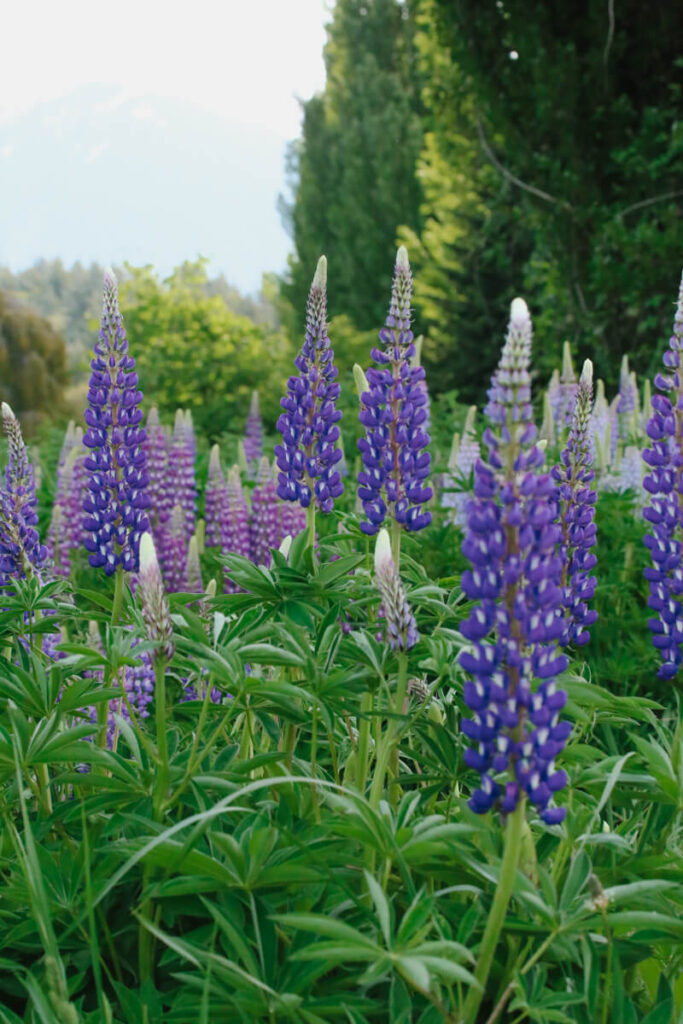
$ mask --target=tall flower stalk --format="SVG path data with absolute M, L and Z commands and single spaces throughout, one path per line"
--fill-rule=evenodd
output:
M 644 569 L 650 592 L 647 606 L 655 613 L 648 621 L 654 645 L 663 661 L 657 673 L 660 679 L 673 679 L 677 673 L 683 657 L 683 484 L 681 473 L 683 462 L 683 375 L 681 371 L 681 353 L 683 349 L 683 281 L 682 277 L 671 338 L 663 357 L 665 370 L 656 375 L 654 383 L 659 392 L 651 398 L 652 414 L 645 428 L 651 444 L 642 455 L 649 470 L 642 483 L 650 498 L 643 514 L 651 529 L 643 540 L 650 553 L 653 565 Z
M 234 553 L 249 559 L 251 552 L 249 517 L 249 511 L 242 487 L 239 468 L 236 464 L 229 471 L 220 512 L 220 546 L 222 555 Z M 238 589 L 230 577 L 229 571 L 227 567 L 224 572 L 224 588 L 227 593 L 234 592 Z
M 123 594 L 123 571 L 137 571 L 140 537 L 149 527 L 147 512 L 150 503 L 146 488 L 149 480 L 144 449 L 145 432 L 142 426 L 141 394 L 134 362 L 128 351 L 128 342 L 119 308 L 117 283 L 112 271 L 106 271 L 104 281 L 103 309 L 99 336 L 94 348 L 85 420 L 87 428 L 82 442 L 90 450 L 84 462 L 88 473 L 84 510 L 86 514 L 83 525 L 88 534 L 84 542 L 91 566 L 103 569 L 107 575 L 118 574 L 112 619 L 118 618 Z
M 250 406 L 245 427 L 245 434 L 242 445 L 246 471 L 249 479 L 255 479 L 259 462 L 263 455 L 263 424 L 260 411 L 258 391 L 254 390 L 251 397 Z
M 48 556 L 47 548 L 41 544 L 37 528 L 38 521 L 34 471 L 29 459 L 19 423 L 9 405 L 3 401 L 1 409 L 3 424 L 8 441 L 9 457 L 5 472 L 5 487 L 0 489 L 0 588 L 6 587 L 11 578 L 32 577 L 44 564 Z
M 389 314 L 379 336 L 382 346 L 373 349 L 372 356 L 377 365 L 367 370 L 368 389 L 361 394 L 360 421 L 366 431 L 357 444 L 362 454 L 363 468 L 358 477 L 358 494 L 366 517 L 360 527 L 367 535 L 375 535 L 388 518 L 391 524 L 393 553 L 398 559 L 401 530 L 417 531 L 429 525 L 432 514 L 423 507 L 432 496 L 432 489 L 425 483 L 430 471 L 430 457 L 427 449 L 430 439 L 425 426 L 427 419 L 427 396 L 423 385 L 424 368 L 411 365 L 415 352 L 411 322 L 412 277 L 406 249 L 402 245 L 397 252 Z
M 566 668 L 569 659 L 556 648 L 564 629 L 562 575 L 563 563 L 557 549 L 561 539 L 556 486 L 550 475 L 540 472 L 545 456 L 535 443 L 536 433 L 532 420 L 529 368 L 532 336 L 531 320 L 525 301 L 513 300 L 507 338 L 489 390 L 486 412 L 490 424 L 484 435 L 489 457 L 476 463 L 474 496 L 467 509 L 468 527 L 462 550 L 473 566 L 462 575 L 462 588 L 475 607 L 459 629 L 472 646 L 461 654 L 460 663 L 468 675 L 463 696 L 474 717 L 463 721 L 462 730 L 474 745 L 465 753 L 466 763 L 480 773 L 481 781 L 468 804 L 478 814 L 497 807 L 506 818 L 505 846 L 498 888 L 484 933 L 475 975 L 481 986 L 485 985 L 513 886 L 524 823 L 526 798 L 537 807 L 546 824 L 561 822 L 566 811 L 551 806 L 552 795 L 567 783 L 565 771 L 555 769 L 554 759 L 564 746 L 571 726 L 558 720 L 567 695 L 556 687 L 555 677 Z M 475 1022 L 483 991 L 472 987 L 465 1003 L 465 1020 Z
M 225 479 L 220 461 L 220 450 L 218 445 L 214 444 L 210 451 L 209 464 L 205 496 L 204 518 L 206 531 L 205 536 L 205 547 L 216 547 L 220 546 L 221 510 L 224 501 L 225 489 Z
M 398 654 L 398 671 L 394 695 L 393 716 L 379 745 L 370 796 L 370 805 L 377 807 L 383 791 L 386 774 L 392 757 L 396 751 L 401 728 L 401 721 L 407 693 L 408 674 L 407 653 L 419 640 L 415 619 L 407 599 L 392 552 L 389 534 L 384 528 L 378 532 L 375 548 L 375 582 L 381 597 L 388 645 Z
M 298 375 L 289 378 L 286 395 L 281 399 L 282 413 L 278 420 L 277 427 L 282 436 L 282 443 L 276 446 L 275 453 L 279 471 L 277 493 L 282 501 L 297 502 L 308 511 L 309 540 L 312 546 L 315 541 L 315 507 L 323 513 L 331 512 L 336 498 L 342 494 L 344 489 L 337 465 L 343 455 L 336 445 L 340 434 L 338 423 L 342 415 L 335 405 L 340 393 L 333 352 L 327 330 L 327 299 L 326 294 L 327 260 L 321 255 L 309 292 L 305 336 L 302 348 L 295 360 Z
M 591 572 L 598 560 L 592 551 L 596 537 L 596 527 L 594 521 L 597 493 L 591 486 L 594 479 L 590 441 L 590 422 L 592 399 L 593 367 L 590 360 L 586 360 L 580 378 L 569 438 L 558 465 L 554 466 L 551 474 L 559 487 L 560 519 L 562 533 L 560 550 L 563 563 L 561 583 L 564 589 L 565 625 L 561 641 L 563 647 L 571 645 L 582 646 L 590 641 L 589 627 L 597 620 L 597 612 L 587 606 L 594 595 L 597 581 Z

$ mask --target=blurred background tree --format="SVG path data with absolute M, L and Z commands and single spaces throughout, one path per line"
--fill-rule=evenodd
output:
M 283 292 L 295 311 L 299 330 L 303 329 L 307 292 L 319 255 L 328 256 L 330 316 L 345 314 L 360 331 L 372 329 L 384 319 L 392 273 L 397 227 L 402 223 L 419 230 L 421 190 L 414 170 L 422 144 L 420 70 L 416 60 L 413 6 L 390 0 L 336 0 L 324 53 L 327 76 L 326 91 L 303 104 L 303 134 L 289 150 L 289 172 L 294 195 L 292 203 L 281 200 L 281 207 L 295 246 Z
M 8 402 L 20 420 L 25 431 L 29 436 L 44 419 L 65 414 L 64 392 L 67 379 L 67 360 L 65 343 L 47 320 L 19 306 L 0 291 L 0 400 Z
M 559 362 L 562 342 L 570 339 L 578 359 L 591 355 L 598 371 L 614 389 L 622 354 L 629 353 L 638 372 L 652 374 L 670 329 L 671 305 L 680 275 L 683 180 L 680 170 L 683 135 L 679 5 L 581 0 L 580 4 L 460 0 L 338 0 L 325 53 L 329 79 L 324 93 L 305 104 L 303 136 L 294 149 L 291 167 L 295 197 L 288 212 L 296 251 L 283 292 L 302 309 L 301 264 L 325 250 L 330 258 L 331 310 L 344 313 L 362 330 L 382 324 L 394 243 L 407 242 L 416 273 L 416 328 L 427 333 L 424 355 L 433 392 L 457 386 L 464 401 L 480 401 L 495 361 L 510 299 L 520 292 L 527 297 L 536 321 L 536 363 L 543 377 Z M 403 207 L 383 201 L 386 182 L 408 200 Z M 381 69 L 396 88 L 383 93 Z M 377 74 L 368 72 L 377 47 Z
M 277 418 L 284 380 L 290 371 L 291 347 L 283 332 L 253 321 L 230 310 L 221 296 L 207 294 L 207 274 L 205 260 L 185 263 L 162 282 L 151 268 L 128 268 L 129 278 L 121 286 L 121 306 L 130 343 L 147 401 L 158 404 L 162 417 L 171 418 L 178 407 L 191 410 L 198 430 L 211 441 L 226 432 L 242 433 L 252 388 L 258 388 L 265 417 L 272 422 Z

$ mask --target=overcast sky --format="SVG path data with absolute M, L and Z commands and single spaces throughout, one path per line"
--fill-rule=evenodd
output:
M 22 2 L 4 9 L 0 73 L 0 262 L 17 268 L 39 257 L 111 261 L 127 256 L 134 262 L 153 262 L 165 270 L 175 262 L 201 253 L 243 289 L 257 288 L 262 270 L 282 270 L 289 246 L 275 209 L 278 191 L 284 190 L 284 146 L 300 133 L 301 112 L 297 97 L 306 99 L 325 85 L 322 49 L 332 0 L 194 0 L 193 4 L 151 0 Z M 170 195 L 176 170 L 179 176 L 175 191 L 179 213 L 176 237 L 167 224 L 159 233 L 160 217 L 150 214 L 150 181 L 167 178 Z M 113 150 L 134 142 L 140 159 L 127 155 L 139 183 L 118 168 L 113 180 Z M 126 238 L 117 236 L 117 203 L 140 229 L 126 254 Z M 86 195 L 97 192 L 98 182 L 107 192 L 109 209 L 102 209 L 100 221 Z M 154 145 L 142 145 L 140 128 L 156 126 Z M 216 232 L 216 215 L 242 232 Z M 186 218 L 183 206 L 193 196 L 193 216 Z M 248 224 L 264 241 L 250 237 L 246 256 Z

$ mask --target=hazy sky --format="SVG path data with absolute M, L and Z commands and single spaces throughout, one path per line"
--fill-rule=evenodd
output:
M 203 253 L 241 288 L 256 288 L 262 270 L 281 270 L 289 247 L 275 208 L 277 192 L 284 188 L 284 145 L 300 133 L 300 98 L 305 99 L 324 86 L 323 47 L 331 0 L 196 0 L 192 3 L 150 0 L 23 2 L 4 9 L 0 69 L 0 262 L 17 267 L 38 257 L 112 261 L 125 257 L 163 266 Z M 119 195 L 112 195 L 111 170 L 106 164 L 132 121 L 155 123 L 159 133 L 137 167 L 140 198 L 129 175 L 118 173 Z M 182 185 L 176 189 L 180 211 L 177 240 L 166 224 L 162 239 L 155 237 L 155 218 L 149 214 L 150 179 L 173 176 L 178 167 Z M 126 254 L 126 239 L 116 237 L 116 217 L 103 208 L 101 224 L 90 206 L 79 209 L 78 194 L 97 189 L 98 179 L 108 190 L 110 208 L 120 202 L 133 222 L 138 202 L 140 231 Z M 221 244 L 212 219 L 209 198 L 227 224 L 252 224 L 264 239 L 261 251 L 252 237 L 248 259 L 241 255 L 235 237 Z M 206 208 L 201 208 L 206 154 L 217 153 L 208 174 Z M 226 185 L 219 212 L 212 190 L 223 174 Z M 188 220 L 181 206 L 194 191 L 195 215 Z M 204 124 L 200 147 L 191 123 Z M 42 151 L 44 164 L 39 175 L 34 166 Z M 210 135 L 221 136 L 221 143 L 212 150 Z M 75 183 L 64 196 L 64 181 Z M 53 178 L 61 184 L 62 193 L 55 192 Z

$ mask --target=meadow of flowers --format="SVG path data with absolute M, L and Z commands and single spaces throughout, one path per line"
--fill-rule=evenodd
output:
M 533 381 L 533 321 L 524 299 L 514 299 L 484 410 L 463 410 L 449 453 L 432 440 L 444 433 L 411 329 L 412 276 L 406 251 L 397 254 L 388 314 L 366 367 L 355 367 L 360 435 L 357 454 L 344 450 L 340 390 L 326 315 L 327 263 L 322 256 L 311 284 L 304 341 L 283 394 L 274 450 L 263 430 L 256 391 L 232 467 L 195 435 L 190 412 L 180 410 L 171 429 L 147 403 L 128 344 L 114 276 L 108 273 L 83 423 L 69 426 L 53 471 L 41 450 L 28 452 L 12 409 L 1 408 L 8 452 L 0 503 L 0 646 L 0 1023 L 300 1022 L 669 1024 L 683 1019 L 683 743 L 679 680 L 683 649 L 683 286 L 661 372 L 642 388 L 624 359 L 619 392 L 610 403 L 589 359 L 577 375 L 569 348 L 544 393 Z

